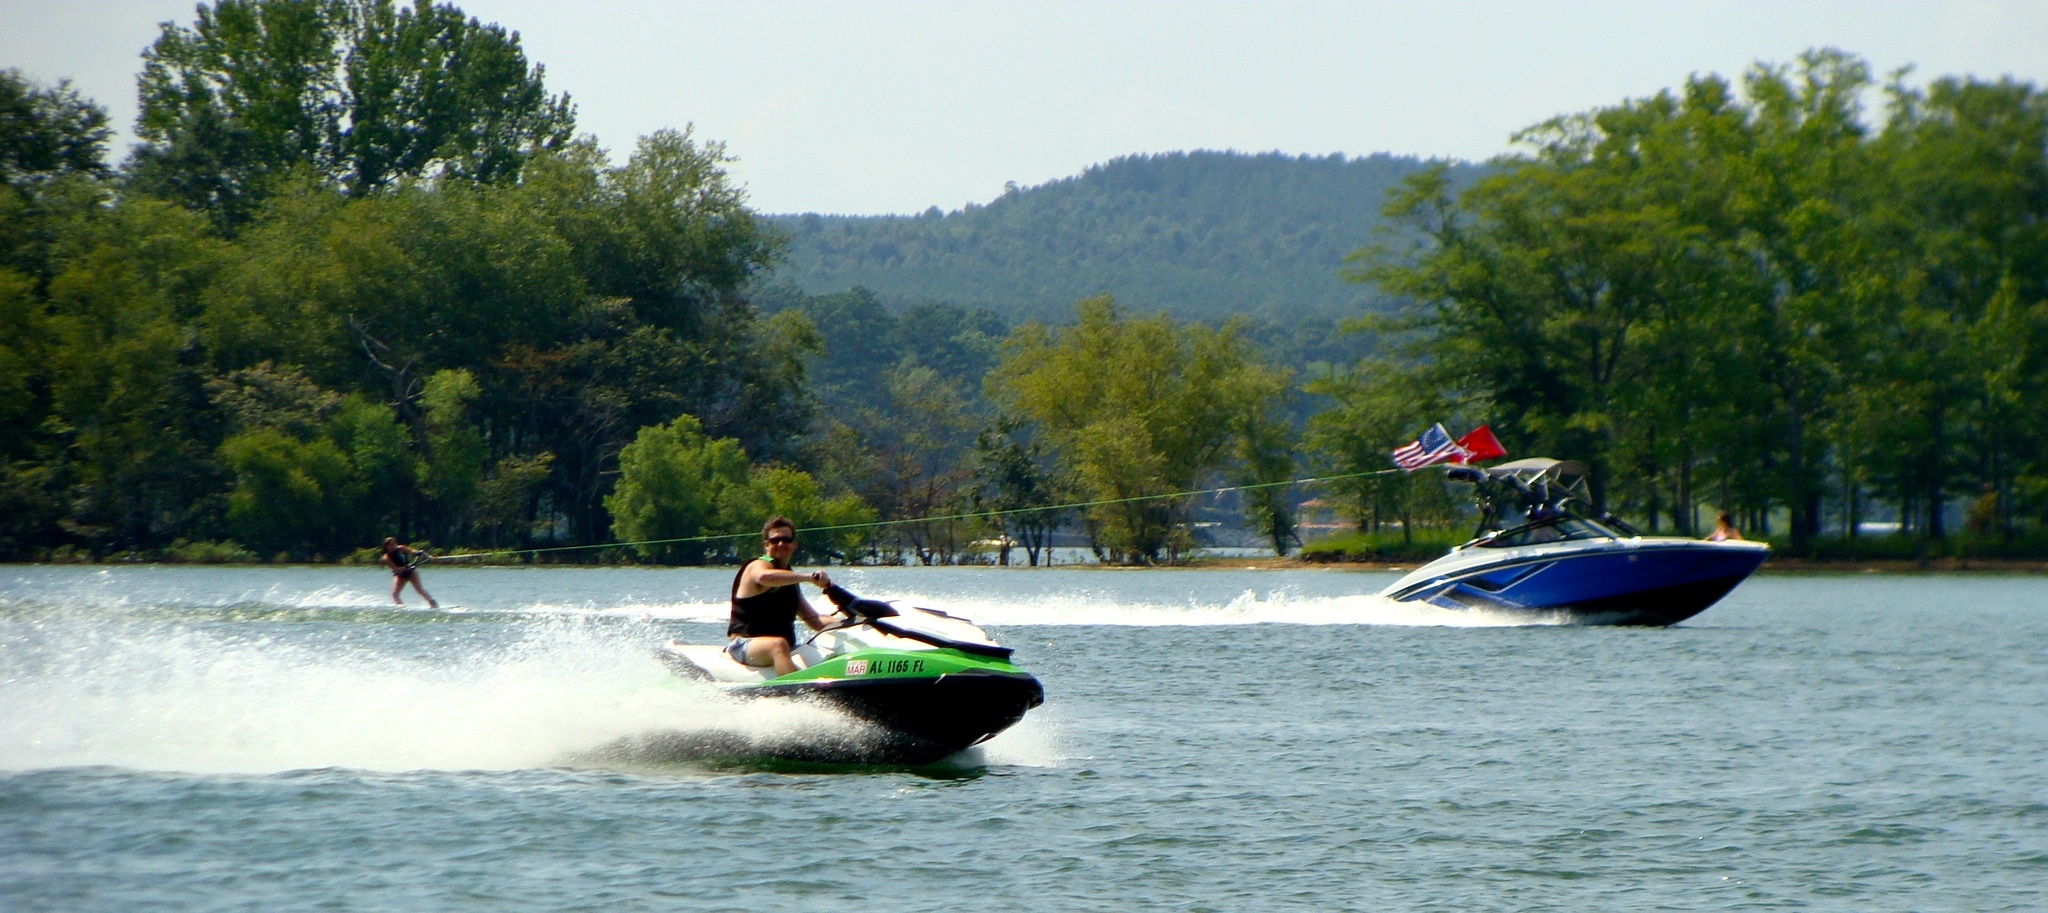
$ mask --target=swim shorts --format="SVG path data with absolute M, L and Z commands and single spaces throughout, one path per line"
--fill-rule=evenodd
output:
M 735 661 L 743 665 L 749 665 L 746 656 L 747 645 L 751 638 L 739 637 L 731 640 L 726 648 L 725 652 Z

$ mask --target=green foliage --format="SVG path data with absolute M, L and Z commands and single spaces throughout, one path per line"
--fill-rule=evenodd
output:
M 186 175 L 235 192 L 234 236 L 223 239 L 205 213 L 147 195 L 165 161 L 144 161 L 120 193 L 99 161 L 102 113 L 64 88 L 43 91 L 11 71 L 0 77 L 0 144 L 11 181 L 0 203 L 0 554 L 162 554 L 168 542 L 235 538 L 262 555 L 335 555 L 382 534 L 484 545 L 600 543 L 611 534 L 604 503 L 620 451 L 640 428 L 691 413 L 762 460 L 793 457 L 809 423 L 802 373 L 818 337 L 797 314 L 765 320 L 736 292 L 779 248 L 725 174 L 723 149 L 674 130 L 652 134 L 619 166 L 589 142 L 557 146 L 476 133 L 438 148 L 420 179 L 365 168 L 414 169 L 420 157 L 362 132 L 397 121 L 335 116 L 320 98 L 368 99 L 358 89 L 333 90 L 319 66 L 362 75 L 383 64 L 315 50 L 319 42 L 381 33 L 377 55 L 456 54 L 434 87 L 406 75 L 401 93 L 481 90 L 463 66 L 511 68 L 517 41 L 454 16 L 452 7 L 261 1 L 208 6 L 195 30 L 168 29 L 144 81 L 193 103 L 174 112 L 186 127 L 213 117 L 248 134 L 212 151 L 178 145 L 183 163 L 243 155 L 250 167 Z M 436 95 L 406 109 L 460 132 Z M 518 145 L 518 181 L 504 153 Z
M 347 553 L 364 540 L 399 527 L 405 492 L 415 483 L 415 467 L 405 434 L 392 409 L 354 394 L 340 395 L 313 384 L 301 370 L 265 363 L 211 380 L 206 386 L 211 402 L 227 420 L 230 433 L 218 450 L 219 463 L 234 481 L 226 499 L 226 527 L 236 540 L 263 555 L 333 556 Z
M 350 19 L 352 46 L 343 68 L 348 129 L 335 139 L 351 193 L 362 194 L 402 176 L 429 176 L 491 183 L 517 175 L 524 160 L 538 150 L 557 148 L 569 141 L 574 131 L 574 111 L 566 95 L 548 96 L 543 86 L 544 67 L 527 63 L 516 33 L 467 17 L 454 5 L 423 2 L 397 10 L 389 0 L 357 0 Z
M 192 27 L 165 23 L 157 41 L 144 53 L 134 177 L 137 187 L 202 209 L 226 230 L 243 225 L 284 176 L 301 170 L 360 196 L 410 176 L 487 183 L 515 177 L 528 156 L 566 145 L 574 131 L 573 110 L 566 97 L 545 94 L 541 68 L 527 64 L 515 33 L 468 18 L 452 5 L 421 2 L 400 10 L 389 0 L 222 0 L 199 8 Z
M 1082 496 L 1094 501 L 1118 501 L 1089 509 L 1086 515 L 1097 543 L 1118 561 L 1129 563 L 1175 560 L 1191 546 L 1184 505 L 1155 500 L 1125 500 L 1196 488 L 1203 475 L 1229 467 L 1234 446 L 1251 422 L 1270 413 L 1286 385 L 1285 375 L 1258 362 L 1231 329 L 1179 324 L 1167 315 L 1129 318 L 1105 295 L 1078 303 L 1076 324 L 1057 329 L 1029 323 L 1012 335 L 1003 361 L 987 380 L 986 394 L 1011 413 L 1031 420 L 1050 445 Z
M 17 69 L 0 70 L 0 182 L 22 190 L 66 173 L 105 177 L 109 172 L 104 160 L 106 140 L 112 135 L 104 108 L 80 96 L 65 80 L 50 88 L 38 87 Z
M 185 363 L 186 343 L 177 323 L 216 253 L 199 228 L 161 205 L 112 206 L 104 155 L 108 131 L 104 110 L 62 84 L 46 89 L 14 70 L 0 71 L 0 295 L 0 555 L 20 554 L 68 535 L 96 547 L 146 540 L 208 516 L 206 445 L 195 444 L 189 406 L 195 376 Z
M 916 216 L 849 217 L 812 214 L 779 216 L 775 220 L 792 238 L 789 262 L 779 275 L 812 294 L 863 286 L 893 304 L 937 301 L 993 310 L 1010 321 L 1062 319 L 1073 301 L 1107 292 L 1139 311 L 1163 310 L 1185 319 L 1221 320 L 1239 314 L 1286 323 L 1312 316 L 1327 318 L 1387 304 L 1378 294 L 1339 282 L 1337 272 L 1345 253 L 1379 224 L 1378 208 L 1392 185 L 1426 163 L 1385 154 L 1361 158 L 1196 152 L 1124 157 L 1088 168 L 1082 175 L 1026 189 L 1012 188 L 991 202 L 942 214 L 936 207 Z M 1463 181 L 1479 169 L 1457 164 L 1450 172 Z
M 749 482 L 750 463 L 734 440 L 705 437 L 700 422 L 686 414 L 666 424 L 644 427 L 619 455 L 620 481 L 605 501 L 615 535 L 633 543 L 643 558 L 664 563 L 703 563 L 709 555 L 728 555 L 751 544 L 744 536 L 736 540 L 672 542 L 663 540 L 692 539 L 742 532 L 768 515 Z
M 415 483 L 417 468 L 406 432 L 391 408 L 353 393 L 342 396 L 322 430 L 345 455 L 365 484 L 369 498 L 363 514 L 373 521 L 372 528 L 397 529 L 402 528 L 401 511 L 405 504 L 405 495 Z
M 766 290 L 765 306 L 782 308 L 775 316 L 801 318 L 816 331 L 819 349 L 806 368 L 809 394 L 817 399 L 823 432 L 809 450 L 827 488 L 855 495 L 888 516 L 907 518 L 966 511 L 973 472 L 970 446 L 988 408 L 976 393 L 981 379 L 995 362 L 1000 341 L 1009 328 L 992 313 L 929 303 L 891 312 L 864 288 L 829 296 L 804 296 L 785 286 Z M 942 521 L 891 526 L 882 537 L 930 562 L 951 562 L 965 551 L 979 528 L 974 524 Z
M 534 228 L 547 214 L 531 211 L 527 195 L 513 190 L 448 189 L 342 201 L 311 185 L 298 185 L 277 203 L 273 216 L 247 229 L 237 260 L 208 291 L 200 323 L 208 345 L 225 364 L 238 365 L 269 359 L 307 365 L 319 378 L 334 384 L 361 375 L 364 360 L 355 326 L 386 347 L 381 357 L 395 364 L 415 363 L 424 373 L 454 365 L 481 365 L 508 346 L 542 346 L 567 334 L 585 288 L 568 240 Z
M 49 343 L 47 319 L 36 297 L 32 278 L 15 271 L 0 267 L 0 459 L 17 459 L 31 455 L 31 430 L 39 412 L 39 393 L 34 382 Z
M 1390 453 L 1412 440 L 1417 430 L 1443 419 L 1456 417 L 1417 369 L 1382 360 L 1366 360 L 1349 370 L 1320 377 L 1307 384 L 1310 390 L 1330 398 L 1335 405 L 1311 417 L 1305 439 L 1323 474 L 1349 477 L 1318 484 L 1362 532 L 1377 533 L 1389 525 L 1399 525 L 1404 541 L 1412 541 L 1415 528 L 1446 523 L 1453 511 L 1435 474 L 1383 474 L 1391 468 Z
M 207 522 L 219 503 L 208 498 L 219 481 L 204 411 L 203 374 L 193 357 L 190 334 L 183 320 L 221 252 L 197 216 L 161 203 L 141 202 L 87 215 L 69 224 L 44 301 L 49 344 L 37 371 L 49 397 L 46 415 L 37 424 L 38 461 L 55 471 L 50 480 L 68 489 L 70 531 L 93 548 L 131 548 L 183 533 L 190 524 Z
M 474 376 L 464 369 L 446 369 L 436 372 L 427 379 L 421 401 L 429 433 L 427 455 L 419 471 L 422 493 L 434 502 L 445 505 L 466 505 L 476 498 L 488 453 L 484 439 L 467 415 L 467 405 L 481 393 Z
M 1587 459 L 1599 503 L 1689 533 L 1703 508 L 1728 508 L 1759 538 L 1777 516 L 1792 552 L 1838 550 L 1821 533 L 1897 513 L 1917 554 L 1995 555 L 2033 547 L 2048 514 L 2048 93 L 2007 79 L 1893 83 L 1877 123 L 1858 107 L 1874 83 L 1862 61 L 1832 50 L 1549 121 L 1521 133 L 1525 152 L 1476 168 L 1402 160 L 1187 154 L 1129 158 L 957 212 L 902 218 L 759 217 L 747 209 L 722 145 L 668 129 L 643 138 L 623 165 L 569 134 L 570 113 L 508 33 L 442 5 L 363 0 L 220 0 L 163 33 L 144 59 L 142 152 L 118 178 L 104 166 L 105 111 L 68 89 L 0 74 L 0 556 L 338 556 L 384 534 L 484 545 L 590 545 L 681 530 L 752 537 L 763 515 L 780 510 L 810 529 L 1123 497 L 1078 517 L 1109 561 L 1173 560 L 1191 546 L 1191 506 L 1142 499 L 1192 487 L 1374 470 L 1427 423 L 1492 424 L 1513 452 Z M 1463 532 L 1442 485 L 1423 472 L 1334 483 L 1324 490 L 1362 530 L 1414 546 Z M 1051 511 L 806 535 L 806 548 L 955 560 L 991 532 L 1042 551 Z M 1246 519 L 1284 550 L 1298 493 L 1246 489 Z M 780 283 L 759 284 L 787 236 L 794 248 Z M 1347 275 L 1369 285 L 1339 286 L 1342 251 L 1370 236 Z M 1052 315 L 1086 295 L 1068 327 L 1011 321 Z M 709 560 L 703 548 L 646 552 L 652 560 Z M 1311 378 L 1296 397 L 1275 364 Z M 1179 319 L 1251 313 L 1218 328 Z
M 765 502 L 768 515 L 780 515 L 790 518 L 801 532 L 801 551 L 808 556 L 827 556 L 845 561 L 872 535 L 877 513 L 855 495 L 826 496 L 819 482 L 807 473 L 780 465 L 755 468 L 750 475 L 750 484 Z
M 765 310 L 802 314 L 817 331 L 821 348 L 806 370 L 807 385 L 829 414 L 884 408 L 888 402 L 886 375 L 903 367 L 925 367 L 947 381 L 974 386 L 998 362 L 1000 344 L 1012 326 L 991 310 L 969 310 L 954 304 L 926 303 L 893 310 L 867 289 L 856 287 L 840 294 L 807 296 L 786 284 L 760 290 L 755 299 Z
M 277 428 L 257 428 L 229 437 L 220 448 L 221 463 L 236 479 L 227 499 L 227 522 L 238 540 L 263 554 L 290 552 L 304 545 L 331 555 L 372 534 L 353 521 L 368 491 L 343 452 L 330 440 L 322 438 L 304 442 Z
M 1239 485 L 1255 486 L 1242 490 L 1244 518 L 1252 529 L 1259 531 L 1273 547 L 1277 555 L 1285 556 L 1296 539 L 1296 526 L 1290 486 L 1282 484 L 1293 479 L 1297 465 L 1293 442 L 1284 424 L 1269 417 L 1247 416 L 1238 431 L 1238 469 L 1235 480 Z
M 1413 175 L 1386 211 L 1413 231 L 1412 244 L 1386 243 L 1359 251 L 1357 277 L 1419 302 L 1410 354 L 1420 389 L 1447 391 L 1474 414 L 1486 414 L 1513 450 L 1587 459 L 1596 500 L 1690 533 L 1701 502 L 1718 503 L 1760 527 L 1775 505 L 1787 509 L 1791 550 L 1808 551 L 1834 499 L 1851 524 L 1867 486 L 1889 489 L 1915 529 L 1940 538 L 1948 497 L 1989 487 L 2007 531 L 2027 477 L 2041 470 L 2039 389 L 2048 270 L 2041 216 L 2048 215 L 2048 100 L 2029 86 L 1940 79 L 1924 93 L 1894 85 L 1889 119 L 1876 135 L 1861 122 L 1858 99 L 1871 82 L 1863 62 L 1835 51 L 1815 51 L 1791 67 L 1754 67 L 1738 92 L 1716 76 L 1693 78 L 1683 90 L 1554 120 L 1521 134 L 1532 153 L 1504 160 L 1461 195 L 1437 171 Z
M 65 82 L 44 88 L 14 69 L 0 70 L 0 268 L 47 278 L 49 249 L 56 239 L 57 222 L 68 212 L 96 201 L 93 184 L 110 173 L 105 161 L 105 145 L 111 134 L 104 108 L 80 96 Z
M 1406 530 L 1399 535 L 1386 531 L 1374 532 L 1354 531 L 1312 540 L 1304 544 L 1300 554 L 1302 560 L 1313 563 L 1341 562 L 1396 563 L 1420 564 L 1442 557 L 1451 547 L 1466 541 L 1467 536 L 1451 528 L 1432 528 L 1419 530 L 1419 535 Z
M 700 423 L 687 414 L 665 424 L 643 428 L 619 456 L 620 480 L 605 502 L 615 532 L 651 562 L 693 564 L 730 559 L 756 546 L 754 537 L 765 518 L 781 513 L 803 528 L 867 523 L 874 515 L 852 497 L 825 498 L 810 475 L 786 468 L 769 467 L 755 470 L 735 440 L 705 436 Z M 838 530 L 806 538 L 805 547 L 833 552 L 862 537 L 859 530 Z
M 177 539 L 161 552 L 153 556 L 153 560 L 171 563 L 196 564 L 237 564 L 250 563 L 258 559 L 254 553 L 234 542 L 196 541 Z
M 586 146 L 533 163 L 526 180 L 515 186 L 416 188 L 351 201 L 304 183 L 284 193 L 236 240 L 238 256 L 206 290 L 196 327 L 216 363 L 231 368 L 269 361 L 302 365 L 325 387 L 384 393 L 410 433 L 419 498 L 398 491 L 411 525 L 444 541 L 524 539 L 549 511 L 562 515 L 576 541 L 596 541 L 608 531 L 601 503 L 613 459 L 638 428 L 690 412 L 764 457 L 784 455 L 803 428 L 802 357 L 816 339 L 784 323 L 763 323 L 730 291 L 740 275 L 763 264 L 773 248 L 716 167 L 725 159 L 676 132 L 651 136 L 624 166 L 609 167 Z
M 1050 453 L 1044 441 L 1030 435 L 1027 423 L 1013 416 L 999 416 L 976 434 L 973 489 L 969 495 L 974 510 L 990 513 L 990 523 L 999 537 L 998 564 L 1010 565 L 1010 542 L 1023 545 L 1029 566 L 1038 566 L 1042 555 L 1049 561 L 1052 536 L 1067 512 L 1056 507 L 1062 490 Z

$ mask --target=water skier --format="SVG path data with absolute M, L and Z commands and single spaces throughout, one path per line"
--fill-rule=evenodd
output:
M 398 542 L 394 537 L 387 537 L 381 545 L 380 562 L 390 569 L 393 575 L 392 598 L 395 604 L 403 604 L 401 594 L 404 586 L 409 582 L 418 594 L 426 599 L 430 608 L 438 608 L 438 604 L 421 584 L 417 567 L 431 558 L 426 552 Z

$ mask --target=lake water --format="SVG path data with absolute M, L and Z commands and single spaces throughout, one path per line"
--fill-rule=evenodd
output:
M 2020 575 L 1763 575 L 1685 625 L 1664 630 L 1503 626 L 1481 617 L 1392 606 L 1370 596 L 1396 575 L 1326 570 L 842 569 L 834 574 L 859 593 L 939 607 L 981 621 L 1044 681 L 1048 700 L 1015 729 L 937 769 L 813 771 L 649 758 L 593 760 L 592 749 L 642 734 L 710 729 L 799 734 L 843 724 L 820 710 L 742 705 L 668 682 L 648 650 L 668 638 L 718 639 L 729 570 L 429 569 L 424 578 L 445 609 L 389 608 L 387 576 L 372 568 L 0 567 L 0 908 L 8 911 L 1273 910 L 2041 910 L 2048 900 L 2048 580 Z

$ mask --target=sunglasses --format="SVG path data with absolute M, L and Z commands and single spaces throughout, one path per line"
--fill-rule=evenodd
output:
M 766 540 L 771 544 L 787 544 L 794 543 L 796 539 L 790 536 L 771 536 Z

